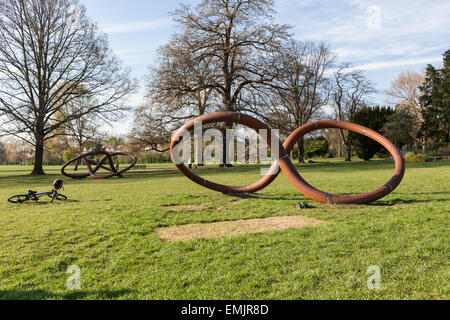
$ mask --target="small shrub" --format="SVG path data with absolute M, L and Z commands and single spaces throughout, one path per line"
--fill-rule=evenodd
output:
M 405 158 L 414 158 L 416 154 L 416 153 L 409 151 L 411 152 L 408 152 L 406 153 Z
M 406 163 L 423 163 L 427 160 L 426 159 L 425 155 L 417 154 L 418 155 L 413 155 L 408 152 L 405 157 Z
M 416 163 L 424 163 L 426 158 L 425 155 L 419 154 L 415 156 L 415 159 Z

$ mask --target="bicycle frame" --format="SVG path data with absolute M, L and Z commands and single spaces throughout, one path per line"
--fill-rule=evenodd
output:
M 12 197 L 8 200 L 9 202 L 18 203 L 22 203 L 28 201 L 34 201 L 38 202 L 40 198 L 47 196 L 52 197 L 51 202 L 52 204 L 55 199 L 60 200 L 67 200 L 67 197 L 57 192 L 59 191 L 55 190 L 54 190 L 50 192 L 39 193 L 35 194 L 31 194 L 29 193 L 25 195 L 17 195 Z
M 22 203 L 30 200 L 38 202 L 41 197 L 48 196 L 52 198 L 51 203 L 56 199 L 57 200 L 67 200 L 66 196 L 59 193 L 58 190 L 63 189 L 64 191 L 63 185 L 63 181 L 59 179 L 58 179 L 54 181 L 53 186 L 53 190 L 49 192 L 39 193 L 29 190 L 27 194 L 23 195 L 16 195 L 9 198 L 8 201 L 12 203 Z
M 53 192 L 46 192 L 44 193 L 36 194 L 35 196 L 39 198 L 50 194 L 53 194 Z

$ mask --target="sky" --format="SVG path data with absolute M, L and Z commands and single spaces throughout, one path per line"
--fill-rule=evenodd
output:
M 450 46 L 450 0 L 371 0 L 275 0 L 275 22 L 291 24 L 294 38 L 301 40 L 326 41 L 338 56 L 338 62 L 349 62 L 357 69 L 365 71 L 366 77 L 375 84 L 378 92 L 370 98 L 374 104 L 387 104 L 384 92 L 397 77 L 399 73 L 407 70 L 422 71 L 427 64 L 442 65 L 442 55 Z M 112 50 L 122 60 L 125 67 L 131 68 L 132 76 L 138 79 L 141 85 L 139 92 L 130 99 L 133 104 L 140 104 L 143 100 L 144 83 L 143 78 L 148 71 L 149 66 L 155 63 L 157 58 L 157 49 L 168 41 L 177 28 L 169 13 L 178 7 L 180 3 L 195 5 L 201 0 L 81 0 L 87 8 L 87 15 L 97 22 L 101 30 L 107 34 Z M 117 134 L 126 134 L 133 122 L 128 118 L 115 125 L 111 131 Z

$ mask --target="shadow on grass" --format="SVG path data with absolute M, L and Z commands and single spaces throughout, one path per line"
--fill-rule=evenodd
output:
M 108 198 L 109 199 L 104 199 L 88 200 L 84 202 L 90 202 L 94 203 L 99 202 L 109 202 L 114 201 L 114 199 Z
M 401 199 L 383 200 L 379 200 L 375 202 L 367 204 L 357 204 L 353 205 L 354 206 L 384 206 L 391 207 L 396 205 L 405 204 L 425 203 L 436 202 L 447 202 L 450 200 L 447 198 L 440 199 Z M 277 197 L 264 195 L 265 194 L 223 194 L 231 198 L 248 199 L 274 200 L 296 201 L 301 202 L 306 200 L 309 205 L 310 202 L 315 203 L 314 201 L 304 197 L 304 196 L 295 197 L 281 196 Z M 446 193 L 431 193 L 434 194 L 448 194 Z M 309 208 L 311 209 L 316 208 L 310 205 Z M 352 206 L 351 205 L 343 204 L 343 206 Z M 344 195 L 353 195 L 349 193 L 350 194 L 341 194 Z
M 80 203 L 80 201 L 79 200 L 71 199 L 61 201 L 57 200 L 55 200 L 52 204 L 51 199 L 47 199 L 49 200 L 40 200 L 37 202 L 33 200 L 29 200 L 25 202 L 16 204 L 8 203 L 12 206 L 20 207 L 27 206 L 50 206 L 58 204 L 67 203 Z
M 445 195 L 449 195 L 450 192 L 446 191 L 448 192 L 421 192 L 409 193 L 405 193 L 403 194 L 414 195 L 440 195 L 444 194 Z
M 73 291 L 66 293 L 62 294 L 54 293 L 48 291 L 42 290 L 36 290 L 24 291 L 14 290 L 0 291 L 0 300 L 44 300 L 48 299 L 55 300 L 76 300 L 85 299 L 91 297 L 98 299 L 116 299 L 128 294 L 132 292 L 131 290 L 124 289 L 122 290 L 109 290 L 87 291 Z
M 388 201 L 380 200 L 373 203 L 367 204 L 367 206 L 390 206 L 390 207 L 401 204 L 410 204 L 421 203 L 440 202 L 447 202 L 450 200 L 448 199 L 422 199 L 424 200 L 418 199 L 397 199 L 393 200 L 386 200 Z
M 308 200 L 302 195 L 298 196 L 300 197 L 276 196 L 271 196 L 263 194 L 256 193 L 250 194 L 245 194 L 227 193 L 229 194 L 224 193 L 223 195 L 231 198 L 246 199 L 250 199 L 271 200 L 276 200 L 297 201 L 301 201 Z

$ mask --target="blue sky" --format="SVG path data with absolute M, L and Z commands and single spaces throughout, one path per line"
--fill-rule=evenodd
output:
M 450 0 L 383 0 L 379 1 L 353 0 L 275 0 L 276 21 L 292 25 L 295 38 L 299 40 L 325 40 L 338 55 L 338 61 L 351 63 L 358 69 L 366 70 L 366 76 L 376 84 L 379 93 L 372 97 L 372 102 L 382 104 L 386 102 L 383 93 L 400 72 L 407 70 L 422 71 L 427 64 L 442 65 L 442 52 L 450 48 Z M 189 3 L 195 5 L 200 0 L 81 0 L 87 8 L 87 13 L 109 37 L 111 47 L 122 60 L 124 65 L 131 68 L 133 76 L 141 80 L 147 72 L 149 66 L 154 63 L 157 55 L 157 48 L 167 42 L 176 27 L 168 13 L 177 7 L 179 3 Z M 115 129 L 125 134 L 130 124 L 128 120 L 125 126 L 123 122 Z M 142 85 L 141 92 L 131 99 L 135 103 L 142 101 Z

